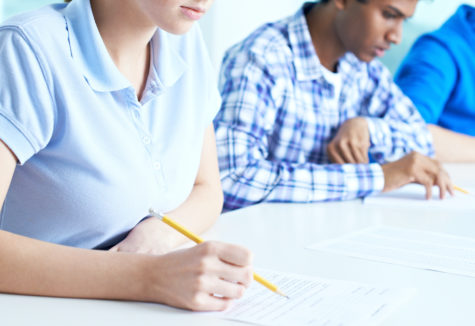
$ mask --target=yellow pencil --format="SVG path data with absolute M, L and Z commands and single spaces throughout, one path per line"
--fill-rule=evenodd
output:
M 198 243 L 204 242 L 204 240 L 198 236 L 189 231 L 185 228 L 179 224 L 172 220 L 166 216 L 160 213 L 155 212 L 152 208 L 149 211 L 150 215 L 159 218 L 160 220 L 176 230 L 195 242 Z M 287 298 L 290 298 L 280 291 L 277 286 L 273 284 L 256 273 L 253 273 L 253 278 L 258 282 L 270 290 L 278 294 Z
M 453 188 L 458 191 L 466 194 L 471 194 L 466 190 L 464 189 L 454 185 Z

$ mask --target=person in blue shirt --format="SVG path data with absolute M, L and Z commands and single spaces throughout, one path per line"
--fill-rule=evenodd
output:
M 430 124 L 429 129 L 433 136 L 436 157 L 442 161 L 449 162 L 475 162 L 475 59 L 475 8 L 468 5 L 462 5 L 439 29 L 421 36 L 414 44 L 404 60 L 395 76 L 395 80 L 405 94 L 410 97 L 426 122 Z
M 215 119 L 216 136 L 221 177 L 225 196 L 224 210 L 231 210 L 262 202 L 311 202 L 352 199 L 395 189 L 408 183 L 416 182 L 424 185 L 429 199 L 433 185 L 439 186 L 442 198 L 446 191 L 452 192 L 449 178 L 439 163 L 430 157 L 433 153 L 431 138 L 423 120 L 411 102 L 395 84 L 388 70 L 375 58 L 383 55 L 392 43 L 399 43 L 402 36 L 402 22 L 413 14 L 418 0 L 326 0 L 307 3 L 294 15 L 276 22 L 264 25 L 241 42 L 229 49 L 224 58 L 220 74 L 221 109 Z M 371 163 L 368 154 L 374 159 Z
M 230 244 L 210 242 L 180 251 L 170 251 L 186 240 L 182 235 L 148 214 L 150 208 L 163 212 L 198 234 L 211 226 L 221 211 L 222 200 L 212 120 L 219 107 L 220 100 L 203 40 L 196 22 L 210 7 L 212 0 L 74 0 L 67 4 L 56 4 L 11 18 L 0 26 L 0 231 L 0 292 L 54 296 L 152 301 L 195 310 L 223 310 L 236 298 L 240 298 L 252 279 L 251 254 L 247 249 Z

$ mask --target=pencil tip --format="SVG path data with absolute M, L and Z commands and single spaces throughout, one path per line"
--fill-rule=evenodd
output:
M 282 296 L 288 299 L 291 299 L 281 291 L 278 289 L 277 288 L 276 293 L 277 293 Z

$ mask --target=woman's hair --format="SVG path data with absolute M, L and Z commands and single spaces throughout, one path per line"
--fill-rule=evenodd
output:
M 70 2 L 71 2 L 71 0 L 64 0 L 64 2 L 67 2 L 65 3 Z

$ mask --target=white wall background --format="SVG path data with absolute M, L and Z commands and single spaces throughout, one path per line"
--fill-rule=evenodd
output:
M 305 1 L 301 0 L 215 0 L 214 6 L 203 20 L 201 24 L 214 66 L 218 69 L 225 50 L 233 44 L 241 40 L 252 31 L 262 24 L 293 14 Z M 475 6 L 475 0 L 419 0 L 415 15 L 406 22 L 403 37 L 401 44 L 392 48 L 381 60 L 394 72 L 414 41 L 420 34 L 437 28 L 450 16 L 454 13 L 460 4 L 464 3 Z
M 258 27 L 264 23 L 277 20 L 290 15 L 297 11 L 300 6 L 304 3 L 304 0 L 215 0 L 213 6 L 200 23 L 206 41 L 210 52 L 211 59 L 216 69 L 219 69 L 220 63 L 226 49 L 245 38 L 249 34 Z
M 216 0 L 212 8 L 200 23 L 202 27 L 205 40 L 208 46 L 211 58 L 216 70 L 218 71 L 224 51 L 233 44 L 241 40 L 252 31 L 265 22 L 273 21 L 292 14 L 300 7 L 304 0 Z M 415 39 L 420 33 L 435 29 L 452 14 L 461 3 L 465 3 L 475 6 L 475 0 L 420 0 L 414 16 L 406 23 L 402 43 L 392 48 L 382 60 L 391 70 L 395 70 Z M 61 2 L 61 0 L 0 0 L 0 19 L 25 10 L 33 9 L 52 2 Z
M 57 1 L 51 0 L 0 0 L 0 19 L 2 20 L 9 16 L 23 11 L 30 10 L 40 7 L 47 4 L 56 2 L 60 2 L 62 0 L 55 0 Z
M 467 4 L 475 6 L 475 0 L 419 0 L 414 16 L 405 23 L 403 34 L 403 38 L 401 44 L 396 46 L 393 45 L 391 50 L 380 60 L 394 73 L 407 52 L 413 43 L 420 34 L 431 31 L 440 27 L 442 23 L 452 15 L 461 4 Z

